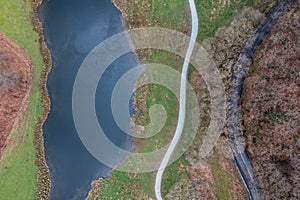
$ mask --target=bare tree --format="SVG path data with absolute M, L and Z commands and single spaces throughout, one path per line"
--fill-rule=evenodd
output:
M 0 72 L 0 87 L 1 87 L 8 91 L 9 90 L 11 90 L 19 86 L 20 80 L 20 76 L 14 71 L 8 70 L 10 71 L 4 71 Z

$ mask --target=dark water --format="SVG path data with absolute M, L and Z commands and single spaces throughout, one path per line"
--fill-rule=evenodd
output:
M 101 176 L 107 176 L 110 169 L 99 162 L 90 155 L 81 142 L 77 134 L 73 120 L 72 111 L 72 91 L 73 85 L 79 66 L 90 51 L 103 40 L 119 32 L 123 31 L 121 20 L 121 14 L 109 0 L 45 0 L 39 9 L 38 15 L 41 20 L 43 25 L 46 42 L 51 52 L 53 63 L 52 70 L 49 75 L 47 86 L 50 95 L 51 103 L 51 111 L 43 127 L 45 144 L 46 159 L 50 169 L 51 179 L 52 183 L 51 198 L 57 200 L 64 199 L 84 199 L 90 188 L 91 181 Z M 99 83 L 96 96 L 96 108 L 98 119 L 100 123 L 106 131 L 108 136 L 114 143 L 123 148 L 127 149 L 131 148 L 131 137 L 123 133 L 117 126 L 112 117 L 110 106 L 110 101 L 112 89 L 117 80 L 127 71 L 137 65 L 137 58 L 131 53 L 123 56 L 114 62 L 108 69 Z M 101 82 L 105 83 L 105 87 L 99 87 Z

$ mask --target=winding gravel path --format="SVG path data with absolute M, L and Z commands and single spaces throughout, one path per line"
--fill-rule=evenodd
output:
M 186 100 L 186 87 L 187 73 L 189 65 L 190 58 L 192 54 L 198 33 L 198 17 L 196 8 L 194 0 L 189 0 L 189 4 L 191 12 L 192 22 L 191 40 L 190 40 L 183 66 L 182 71 L 180 90 L 179 111 L 178 120 L 176 130 L 174 136 L 164 157 L 157 172 L 155 183 L 155 193 L 157 200 L 162 200 L 161 193 L 161 188 L 162 178 L 164 171 L 167 166 L 171 156 L 181 136 L 184 125 L 185 118 Z

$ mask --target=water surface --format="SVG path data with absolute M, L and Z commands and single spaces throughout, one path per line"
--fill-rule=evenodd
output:
M 46 42 L 51 52 L 53 63 L 52 69 L 49 75 L 47 86 L 50 95 L 51 105 L 51 110 L 47 119 L 43 127 L 45 146 L 46 160 L 50 170 L 52 186 L 50 198 L 55 200 L 66 199 L 84 199 L 90 188 L 91 181 L 101 176 L 107 176 L 110 169 L 99 162 L 90 155 L 81 142 L 77 134 L 73 120 L 72 111 L 72 90 L 77 71 L 84 59 L 91 50 L 103 40 L 115 34 L 123 31 L 121 19 L 121 14 L 109 0 L 44 0 L 43 4 L 39 8 L 38 15 L 41 20 L 43 25 Z M 96 96 L 96 109 L 99 122 L 109 137 L 114 143 L 123 148 L 131 149 L 131 137 L 122 132 L 117 126 L 112 117 L 110 106 L 110 100 L 113 87 L 117 80 L 127 71 L 137 65 L 137 59 L 133 53 L 129 53 L 116 60 L 108 69 L 99 83 Z

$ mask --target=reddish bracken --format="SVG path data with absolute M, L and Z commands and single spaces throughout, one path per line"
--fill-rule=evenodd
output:
M 0 33 L 0 159 L 1 157 L 3 148 L 7 145 L 8 139 L 12 132 L 17 130 L 16 128 L 19 123 L 20 118 L 25 110 L 28 103 L 28 97 L 30 90 L 31 80 L 30 82 L 31 72 L 31 62 L 29 58 L 24 51 L 16 44 L 10 39 Z
M 300 67 L 300 21 L 299 0 L 292 10 L 283 17 L 265 40 L 260 48 L 256 53 L 253 66 L 251 67 L 249 76 L 245 81 L 242 106 L 246 140 L 249 153 L 259 179 L 262 184 L 267 199 L 300 199 L 300 127 Z

